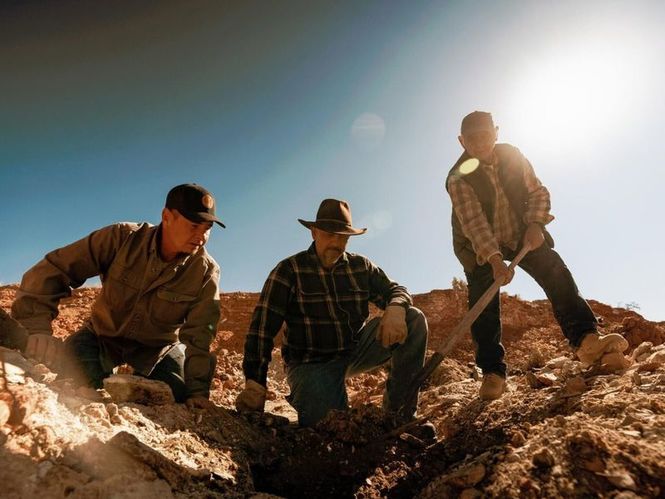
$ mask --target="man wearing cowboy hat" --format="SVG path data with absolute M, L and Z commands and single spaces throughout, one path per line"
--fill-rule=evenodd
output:
M 388 278 L 384 272 L 366 257 L 345 251 L 349 237 L 362 234 L 367 230 L 353 228 L 350 208 L 346 201 L 326 198 L 320 205 L 315 221 L 298 220 L 311 231 L 313 242 L 308 249 L 281 261 L 268 276 L 255 310 L 246 339 L 243 366 L 246 382 L 245 389 L 237 396 L 236 407 L 241 411 L 262 411 L 265 403 L 267 376 L 275 336 L 286 322 L 282 351 L 287 370 L 287 378 L 291 391 L 289 401 L 298 412 L 299 423 L 304 426 L 313 425 L 333 409 L 344 410 L 348 407 L 345 378 L 368 371 L 390 361 L 390 370 L 383 399 L 383 408 L 388 411 L 401 410 L 402 416 L 413 417 L 416 406 L 402 408 L 410 381 L 423 364 L 427 340 L 427 322 L 422 312 L 412 306 L 412 300 L 406 289 Z M 370 301 L 385 311 L 383 316 L 367 321 Z
M 214 222 L 225 227 L 215 214 L 215 201 L 210 192 L 193 183 L 175 186 L 168 194 L 159 225 L 127 223 L 118 223 L 99 229 L 81 240 L 53 251 L 24 274 L 12 308 L 13 323 L 0 331 L 2 343 L 22 350 L 29 356 L 53 366 L 58 361 L 66 360 L 63 366 L 66 373 L 75 375 L 83 384 L 93 388 L 101 388 L 103 379 L 110 374 L 115 366 L 126 363 L 132 366 L 137 374 L 165 382 L 171 387 L 176 401 L 196 407 L 211 408 L 213 404 L 207 399 L 216 359 L 208 352 L 220 317 L 218 284 L 219 266 L 204 248 Z M 99 275 L 103 284 L 86 324 L 62 343 L 52 335 L 51 321 L 58 315 L 58 303 L 89 278 Z

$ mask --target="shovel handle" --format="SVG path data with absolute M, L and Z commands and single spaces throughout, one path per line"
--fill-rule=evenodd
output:
M 473 323 L 492 300 L 501 286 L 500 282 L 495 280 L 492 284 L 483 294 L 477 302 L 468 311 L 460 322 L 449 335 L 444 344 L 439 350 L 435 351 L 418 373 L 413 378 L 405 399 L 405 404 L 401 407 L 410 407 L 417 396 L 419 390 L 422 385 L 443 360 L 445 355 L 449 353 L 460 338 Z M 530 250 L 530 246 L 525 245 L 514 259 L 513 259 L 508 268 L 512 271 Z

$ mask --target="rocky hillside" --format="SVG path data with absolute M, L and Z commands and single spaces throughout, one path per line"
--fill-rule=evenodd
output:
M 114 376 L 106 391 L 94 392 L 80 390 L 14 351 L 0 349 L 0 488 L 2 497 L 141 497 L 389 497 L 664 497 L 665 485 L 665 324 L 646 321 L 636 312 L 591 302 L 606 332 L 617 332 L 629 339 L 631 367 L 615 376 L 581 368 L 558 330 L 546 300 L 530 302 L 502 294 L 505 343 L 509 368 L 509 393 L 491 404 L 477 400 L 478 374 L 473 365 L 470 339 L 465 338 L 435 372 L 422 394 L 418 413 L 433 423 L 439 433 L 436 440 L 428 439 L 409 428 L 394 428 L 378 409 L 386 376 L 385 368 L 348 381 L 352 411 L 332 414 L 314 429 L 300 429 L 293 423 L 295 415 L 285 399 L 288 389 L 277 349 L 269 377 L 269 400 L 266 414 L 242 416 L 233 411 L 233 400 L 242 387 L 242 345 L 257 293 L 230 293 L 220 296 L 223 317 L 214 346 L 219 361 L 211 398 L 220 408 L 213 413 L 170 403 L 158 386 L 144 386 L 126 373 Z M 456 282 L 455 288 L 415 296 L 416 305 L 424 311 L 430 324 L 430 349 L 439 346 L 466 311 L 465 287 Z M 98 290 L 81 289 L 63 303 L 55 323 L 56 335 L 63 337 L 78 328 L 85 319 Z M 0 287 L 0 307 L 9 310 L 16 288 Z M 113 386 L 131 386 L 129 393 Z

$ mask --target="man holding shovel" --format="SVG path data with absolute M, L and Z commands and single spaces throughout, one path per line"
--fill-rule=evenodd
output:
M 544 226 L 551 221 L 549 192 L 536 176 L 530 162 L 513 145 L 496 143 L 498 130 L 490 113 L 475 111 L 463 118 L 459 140 L 465 150 L 447 175 L 446 186 L 452 202 L 453 243 L 455 254 L 463 265 L 468 284 L 470 309 L 495 281 L 506 286 L 512 279 L 515 271 L 503 261 L 515 259 L 520 249 L 527 247 L 528 251 L 518 265 L 531 275 L 543 289 L 552 305 L 555 317 L 578 358 L 585 364 L 602 364 L 605 369 L 620 369 L 626 367 L 621 354 L 628 346 L 626 340 L 619 334 L 600 336 L 597 332 L 597 320 L 587 303 L 581 296 L 570 272 L 557 252 L 553 250 L 554 242 Z M 484 373 L 479 395 L 482 400 L 498 399 L 506 389 L 506 367 L 501 339 L 500 300 L 498 292 L 470 327 L 476 350 L 476 363 Z

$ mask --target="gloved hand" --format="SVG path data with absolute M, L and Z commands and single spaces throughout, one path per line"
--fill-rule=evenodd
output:
M 249 412 L 256 411 L 263 412 L 266 398 L 266 388 L 254 380 L 247 380 L 244 389 L 237 397 L 235 403 L 236 409 L 240 412 Z
M 214 403 L 207 398 L 202 396 L 195 396 L 188 398 L 185 402 L 188 408 L 193 409 L 193 408 L 204 409 L 213 412 L 217 410 L 218 408 Z
M 494 280 L 499 282 L 501 286 L 506 285 L 511 282 L 514 276 L 514 269 L 512 269 L 507 265 L 505 263 L 502 258 L 499 254 L 495 254 L 490 257 L 489 262 L 492 267 L 493 275 Z
M 379 340 L 385 349 L 396 343 L 403 344 L 407 336 L 406 313 L 406 309 L 400 305 L 389 305 L 385 310 L 377 331 L 377 340 Z
M 524 246 L 529 246 L 531 251 L 536 249 L 540 247 L 544 242 L 544 236 L 542 226 L 536 223 L 531 223 L 527 228 L 524 234 L 523 243 Z
M 47 334 L 32 334 L 28 336 L 26 349 L 25 352 L 26 357 L 32 358 L 39 362 L 43 363 L 51 368 L 55 367 L 58 360 L 60 360 L 60 356 L 63 344 L 61 340 Z

